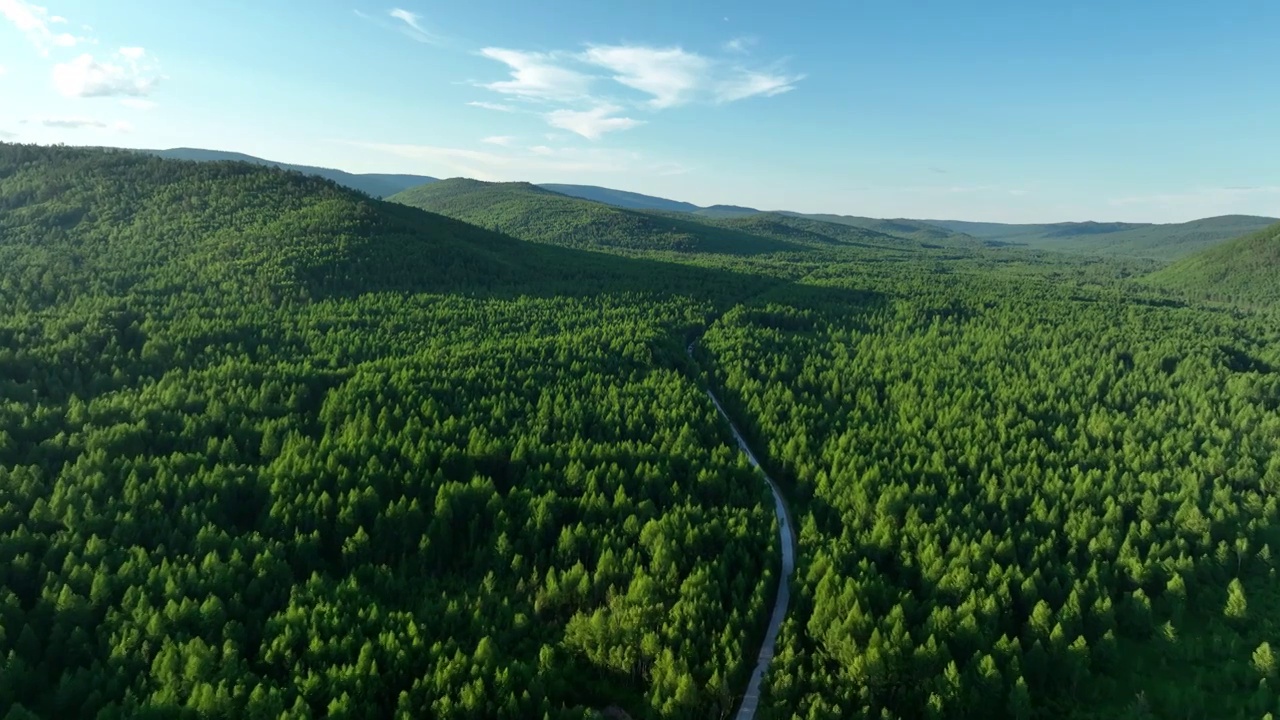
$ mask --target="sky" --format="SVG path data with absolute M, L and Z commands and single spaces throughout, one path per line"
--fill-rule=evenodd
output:
M 420 0 L 224 0 L 208 3 L 138 0 L 0 0 L 0 141 L 149 148 L 196 147 L 235 151 L 279 161 L 349 170 L 600 185 L 692 202 L 869 216 L 1021 222 L 1096 221 L 1173 222 L 1233 213 L 1280 216 L 1280 3 L 1275 0 L 1077 0 L 1070 2 L 915 0 L 768 1 L 756 0 L 562 0 L 443 3 Z

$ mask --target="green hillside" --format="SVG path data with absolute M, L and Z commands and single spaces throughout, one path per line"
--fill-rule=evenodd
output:
M 1258 230 L 1277 221 L 1273 218 L 1234 215 L 1202 219 L 1184 223 L 1166 224 L 1103 223 L 1011 224 L 927 220 L 923 222 L 997 243 L 1052 251 L 1105 256 L 1121 256 L 1170 260 L 1181 258 L 1225 240 Z
M 1214 299 L 1270 305 L 1280 303 L 1280 222 L 1249 235 L 1219 244 L 1158 271 L 1149 277 L 1149 282 L 1159 286 L 1180 290 L 1191 295 Z
M 887 234 L 914 239 L 924 242 L 934 242 L 956 240 L 963 236 L 964 232 L 950 230 L 921 221 L 901 219 L 881 219 L 829 214 L 815 214 L 785 213 L 814 220 L 852 226 Z
M 329 168 L 276 162 L 240 153 L 192 148 L 174 148 L 161 150 L 150 150 L 144 151 L 162 158 L 210 162 L 229 161 L 271 166 L 321 177 L 379 198 L 384 198 L 411 187 L 435 181 L 433 177 L 406 174 L 370 173 L 360 174 Z
M 0 145 L 0 708 L 7 718 L 436 718 L 701 720 L 734 716 L 762 655 L 769 660 L 756 718 L 1261 718 L 1278 711 L 1280 596 L 1275 590 L 1280 474 L 1280 324 L 1275 313 L 1236 311 L 1205 299 L 1273 302 L 1279 226 L 1221 246 L 1139 282 L 1133 270 L 1156 262 L 981 246 L 968 234 L 929 240 L 773 212 L 715 219 L 623 210 L 525 185 L 446 181 L 412 193 L 486 228 L 269 166 L 166 160 L 134 152 Z M 772 491 L 740 447 L 747 444 L 784 500 L 777 516 Z M 786 532 L 794 531 L 795 574 L 780 574 Z M 1093 227 L 1095 237 L 1137 230 Z
M 688 719 L 722 715 L 750 671 L 747 654 L 775 583 L 766 568 L 777 544 L 764 488 L 743 463 L 703 390 L 682 368 L 686 335 L 744 288 L 769 288 L 771 279 L 527 243 L 402 205 L 376 201 L 322 179 L 241 163 L 192 163 L 134 153 L 0 144 L 0 454 L 0 705 L 10 718 L 527 717 L 584 720 L 611 704 Z
M 756 213 L 751 215 L 720 218 L 709 218 L 705 221 L 719 227 L 730 228 L 757 236 L 822 247 L 829 246 L 875 250 L 909 251 L 917 256 L 922 256 L 927 244 L 912 238 L 910 234 L 898 235 L 841 223 L 837 223 L 780 213 Z
M 526 183 L 492 183 L 456 178 L 419 186 L 393 196 L 390 200 L 444 215 L 530 241 L 576 248 L 588 248 L 734 254 L 754 254 L 798 249 L 786 243 L 702 223 L 677 215 L 644 213 L 563 195 Z
M 688 203 L 631 192 L 595 186 L 560 184 L 540 184 L 539 187 L 565 195 L 607 204 L 627 209 L 678 212 L 690 212 L 698 210 L 698 206 Z

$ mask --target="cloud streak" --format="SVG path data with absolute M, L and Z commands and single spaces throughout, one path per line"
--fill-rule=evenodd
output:
M 131 131 L 132 127 L 128 122 L 120 121 L 110 123 L 89 117 L 37 117 L 24 122 L 39 124 L 45 127 L 63 129 L 109 129 L 122 133 Z
M 499 112 L 512 113 L 517 112 L 517 108 L 510 105 L 481 101 L 474 101 L 466 103 L 469 106 Z
M 622 85 L 652 96 L 647 104 L 656 109 L 668 108 L 688 102 L 699 88 L 711 65 L 707 58 L 676 47 L 658 48 L 639 46 L 595 46 L 588 49 L 581 57 L 587 63 L 604 68 L 614 73 L 612 79 Z
M 481 49 L 480 55 L 507 65 L 510 73 L 510 79 L 481 85 L 488 90 L 506 95 L 544 101 L 570 101 L 579 100 L 587 96 L 592 80 L 589 75 L 561 66 L 553 55 L 492 47 Z
M 545 115 L 548 125 L 572 132 L 591 140 L 597 140 L 607 133 L 630 129 L 644 123 L 642 121 L 627 117 L 614 117 L 623 109 L 615 105 L 601 105 L 589 110 L 579 111 L 564 109 L 553 111 Z
M 414 12 L 401 8 L 394 8 L 388 12 L 388 16 L 400 22 L 398 28 L 402 33 L 418 42 L 429 44 L 436 44 L 442 39 L 427 30 L 422 26 L 422 16 Z

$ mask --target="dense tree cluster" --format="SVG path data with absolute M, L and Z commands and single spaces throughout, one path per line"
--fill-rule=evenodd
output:
M 0 677 L 0 706 L 49 718 L 169 716 L 180 711 L 203 717 L 584 717 L 614 702 L 643 716 L 703 718 L 727 711 L 743 682 L 773 589 L 773 521 L 762 485 L 734 450 L 707 397 L 681 369 L 684 334 L 710 317 L 707 302 L 663 289 L 715 290 L 716 273 L 598 256 L 558 254 L 404 207 L 379 203 L 315 179 L 242 165 L 175 163 L 120 153 L 0 146 L 0 299 Z
M 1280 710 L 1269 643 L 1277 630 L 1274 592 L 1280 481 L 1280 332 L 1265 318 L 1199 310 L 1135 295 L 1116 283 L 1062 284 L 1035 273 L 958 272 L 937 277 L 848 264 L 821 272 L 827 290 L 879 288 L 858 305 L 839 295 L 825 304 L 813 290 L 797 303 L 786 288 L 725 314 L 704 337 L 705 356 L 736 415 L 790 492 L 802 543 L 797 596 L 769 682 L 768 717 L 1101 717 L 1132 716 L 1257 717 Z
M 712 385 L 789 495 L 801 547 L 791 606 L 766 685 L 760 717 L 1257 717 L 1279 712 L 1274 552 L 1280 551 L 1280 331 L 1273 314 L 1198 304 L 1133 282 L 1153 261 L 1085 259 L 990 246 L 907 223 L 762 215 L 702 219 L 623 211 L 525 186 L 446 181 L 386 203 L 311 176 L 243 164 L 175 162 L 133 153 L 0 145 L 0 705 L 10 717 L 591 718 L 615 704 L 637 718 L 721 718 L 732 712 L 754 663 L 778 581 L 778 538 L 771 500 L 700 385 Z

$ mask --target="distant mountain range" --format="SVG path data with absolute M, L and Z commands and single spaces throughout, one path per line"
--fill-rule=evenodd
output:
M 1236 237 L 1266 228 L 1276 222 L 1277 218 L 1231 215 L 1173 224 L 1080 222 L 1041 224 L 1014 224 L 942 220 L 882 219 L 854 216 L 773 211 L 773 215 L 784 215 L 852 227 L 927 244 L 946 243 L 960 235 L 974 238 L 990 246 L 1012 246 L 1076 254 L 1122 256 L 1175 260 Z M 233 152 L 188 148 L 144 151 L 164 157 L 200 161 L 228 160 L 275 166 L 319 176 L 379 198 L 389 198 L 410 189 L 439 181 L 435 177 L 406 174 L 356 174 L 334 169 L 282 163 Z M 708 219 L 745 218 L 770 212 L 754 208 L 729 205 L 698 206 L 691 203 L 598 186 L 566 184 L 521 185 L 527 188 L 539 187 L 557 194 L 627 210 L 686 214 Z
M 285 163 L 268 160 L 240 153 L 192 148 L 175 148 L 164 150 L 148 150 L 142 151 L 165 158 L 198 161 L 238 161 L 261 165 L 273 166 L 318 176 L 378 198 L 384 198 L 409 188 L 437 180 L 428 176 L 401 174 L 357 174 L 335 169 Z
M 1037 249 L 1081 254 L 1116 255 L 1172 260 L 1187 256 L 1227 240 L 1265 228 L 1277 222 L 1277 218 L 1237 215 L 1229 215 L 1173 224 L 1076 222 L 1047 224 L 1008 224 L 937 220 L 924 220 L 928 224 L 969 235 L 993 244 L 1014 245 Z

